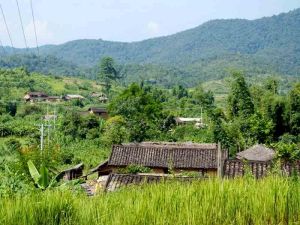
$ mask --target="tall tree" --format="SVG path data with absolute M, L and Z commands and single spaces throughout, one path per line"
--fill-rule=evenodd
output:
M 111 87 L 112 80 L 113 81 L 115 81 L 118 77 L 118 73 L 115 67 L 115 64 L 113 58 L 109 57 L 103 57 L 100 62 L 100 67 L 99 78 L 104 81 L 105 85 L 105 91 L 107 95 L 109 94 Z
M 111 115 L 118 115 L 122 116 L 125 120 L 127 125 L 129 136 L 130 141 L 135 141 L 140 142 L 148 138 L 153 138 L 158 131 L 165 119 L 162 112 L 162 106 L 160 102 L 152 96 L 149 92 L 142 88 L 138 85 L 134 83 L 110 103 L 109 108 Z
M 297 83 L 294 87 L 289 94 L 290 112 L 290 125 L 291 133 L 295 135 L 299 135 L 300 131 L 300 83 Z
M 254 106 L 250 93 L 248 86 L 246 82 L 243 74 L 239 72 L 233 72 L 232 74 L 233 80 L 231 84 L 230 91 L 228 99 L 228 110 L 230 117 L 237 117 L 241 116 L 246 118 L 253 114 L 254 110 Z

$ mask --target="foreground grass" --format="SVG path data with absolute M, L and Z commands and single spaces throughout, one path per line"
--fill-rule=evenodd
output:
M 207 180 L 189 184 L 172 182 L 163 184 L 127 188 L 113 193 L 101 194 L 97 197 L 89 198 L 83 195 L 76 195 L 68 192 L 50 191 L 29 196 L 17 197 L 6 199 L 0 199 L 0 224 L 14 225 L 21 224 L 39 225 L 64 224 L 84 225 L 91 224 L 110 224 L 114 225 L 139 224 L 214 224 L 218 225 L 223 224 L 300 224 L 300 181 L 275 177 L 272 177 L 257 181 L 250 179 L 224 180 Z

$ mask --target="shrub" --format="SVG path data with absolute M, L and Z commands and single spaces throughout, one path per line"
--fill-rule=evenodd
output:
M 12 138 L 7 141 L 5 143 L 7 150 L 11 152 L 16 152 L 21 150 L 22 144 L 17 140 L 13 138 Z
M 150 168 L 138 165 L 128 165 L 127 167 L 119 170 L 119 173 L 130 174 L 144 173 L 148 173 L 152 171 L 151 170 Z

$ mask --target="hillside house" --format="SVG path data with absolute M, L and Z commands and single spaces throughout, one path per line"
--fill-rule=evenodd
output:
M 49 102 L 60 102 L 61 101 L 61 97 L 57 96 L 48 96 L 46 100 Z
M 200 118 L 190 118 L 178 117 L 174 120 L 176 120 L 176 124 L 178 125 L 193 124 L 197 128 L 201 128 L 205 127 L 205 123 L 204 125 L 203 120 L 200 116 Z
M 57 175 L 57 180 L 63 179 L 64 180 L 70 180 L 77 179 L 83 176 L 83 174 L 84 164 L 82 163 L 79 164 L 71 168 L 65 170 L 59 173 L 58 177 Z
M 92 107 L 88 109 L 88 111 L 89 113 L 100 117 L 106 119 L 108 118 L 108 114 L 107 110 L 103 108 Z
M 141 144 L 132 144 L 114 145 L 110 156 L 108 160 L 102 163 L 92 170 L 92 172 L 98 172 L 98 175 L 106 175 L 112 173 L 118 173 L 120 169 L 125 168 L 130 165 L 137 165 L 150 168 L 153 173 L 160 174 L 168 174 L 171 168 L 173 172 L 178 174 L 186 172 L 197 172 L 203 175 L 214 176 L 221 172 L 223 163 L 227 157 L 227 151 L 221 151 L 221 147 L 216 144 L 183 144 L 161 143 L 163 144 L 155 143 L 143 143 Z
M 106 95 L 103 93 L 99 93 L 93 92 L 91 95 L 92 98 L 96 98 L 100 101 L 99 102 L 103 103 L 107 103 L 108 99 Z
M 83 96 L 76 94 L 68 94 L 63 97 L 63 98 L 65 101 L 74 100 L 79 99 L 77 100 L 82 100 L 85 98 Z
M 48 95 L 43 92 L 28 92 L 24 97 L 23 99 L 27 102 L 31 102 L 46 101 L 48 97 Z

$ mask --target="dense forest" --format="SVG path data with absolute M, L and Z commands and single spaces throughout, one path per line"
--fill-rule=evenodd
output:
M 36 54 L 36 49 L 30 49 L 29 53 L 24 49 L 16 49 L 6 48 L 6 53 L 1 52 L 0 66 L 12 69 L 16 66 L 25 66 L 31 71 L 40 72 L 48 74 L 79 75 L 95 78 L 97 73 L 99 60 L 105 56 L 112 56 L 119 65 L 119 69 L 126 78 L 125 82 L 129 83 L 133 81 L 150 80 L 168 86 L 179 84 L 186 86 L 192 86 L 196 83 L 211 80 L 221 79 L 229 75 L 228 71 L 233 68 L 243 70 L 249 76 L 272 74 L 299 76 L 300 48 L 299 43 L 300 9 L 274 16 L 255 20 L 243 20 L 239 19 L 225 20 L 216 20 L 205 23 L 195 28 L 172 35 L 138 42 L 128 43 L 111 42 L 100 40 L 81 40 L 69 42 L 61 45 L 53 45 L 41 46 L 41 57 L 10 56 L 14 54 Z

